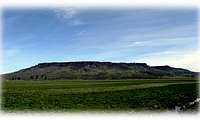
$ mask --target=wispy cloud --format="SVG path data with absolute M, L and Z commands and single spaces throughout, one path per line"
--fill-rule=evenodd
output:
M 156 39 L 152 39 L 145 41 L 127 41 L 127 45 L 126 45 L 127 47 L 146 46 L 153 46 L 151 47 L 156 46 L 161 46 L 174 45 L 181 44 L 179 45 L 190 43 L 191 41 L 191 39 L 193 39 L 195 43 L 196 38 L 194 37 L 179 37 L 177 38 L 164 38 Z
M 69 24 L 67 25 L 71 25 L 76 26 L 84 24 L 84 22 L 78 17 L 79 13 L 79 10 L 76 8 L 57 8 L 59 9 L 55 9 L 54 12 L 57 17 L 61 20 L 67 23 Z
M 117 10 L 93 9 L 89 10 L 71 7 L 59 8 L 40 10 L 13 10 L 5 11 L 4 16 L 5 21 L 4 24 L 4 53 L 6 57 L 4 58 L 6 62 L 4 67 L 8 70 L 14 70 L 25 65 L 32 65 L 39 62 L 66 60 L 70 61 L 73 60 L 88 60 L 88 59 L 104 61 L 135 62 L 145 62 L 151 65 L 161 65 L 166 64 L 174 66 L 178 66 L 188 68 L 190 67 L 194 69 L 197 65 L 198 67 L 196 58 L 198 57 L 196 52 L 194 52 L 197 47 L 197 11 L 191 10 L 161 10 L 157 9 L 153 10 L 142 9 L 124 10 Z
M 85 30 L 82 30 L 78 32 L 77 35 L 80 36 L 84 35 L 86 32 Z
M 64 19 L 68 19 L 66 20 L 74 18 L 78 13 L 78 10 L 74 8 L 57 8 L 59 9 L 55 9 L 54 11 L 57 16 L 58 17 Z
M 145 62 L 153 66 L 160 65 L 165 65 L 167 64 L 174 67 L 186 68 L 190 70 L 196 71 L 200 71 L 200 65 L 199 63 L 200 59 L 199 55 L 199 51 L 165 51 L 161 53 L 161 52 L 158 53 L 148 54 L 136 60 L 137 61 L 141 62 Z

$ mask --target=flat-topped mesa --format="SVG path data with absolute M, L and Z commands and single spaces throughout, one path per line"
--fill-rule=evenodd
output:
M 41 63 L 37 65 L 24 69 L 11 73 L 6 74 L 4 75 L 4 79 L 10 79 L 15 80 L 24 79 L 22 80 L 29 79 L 47 79 L 51 80 L 56 79 L 62 79 L 60 80 L 67 79 L 116 79 L 129 79 L 142 78 L 140 79 L 147 78 L 175 78 L 196 77 L 196 73 L 192 72 L 188 70 L 179 68 L 175 68 L 168 66 L 150 66 L 145 63 L 140 63 L 110 62 L 88 61 L 78 61 L 74 62 L 57 62 Z
M 58 67 L 75 66 L 77 67 L 92 66 L 111 66 L 109 67 L 114 66 L 119 66 L 123 65 L 130 66 L 137 66 L 150 67 L 145 63 L 123 63 L 125 62 L 121 63 L 106 62 L 92 61 L 78 61 L 74 62 L 55 62 L 43 63 L 39 63 L 39 64 L 32 67 L 33 68 L 40 68 L 49 67 L 53 66 Z
M 101 63 L 106 64 L 111 64 L 111 62 L 105 62 L 91 61 L 76 61 L 74 62 L 54 62 L 44 63 L 40 63 L 36 66 L 46 66 L 50 65 L 61 66 L 69 65 L 80 64 L 103 64 Z
M 60 66 L 75 65 L 80 64 L 87 65 L 85 64 L 89 65 L 98 64 L 106 65 L 117 64 L 121 64 L 134 65 L 149 66 L 145 63 L 127 63 L 121 62 L 117 63 L 113 62 L 106 62 L 92 61 L 78 61 L 74 62 L 54 62 L 44 63 L 40 63 L 34 67 L 38 66 L 36 67 L 46 67 L 51 65 L 56 66 Z
M 91 61 L 79 61 L 75 62 L 55 62 L 45 63 L 41 63 L 33 67 L 35 68 L 39 67 L 37 68 L 51 67 L 51 66 L 58 67 L 65 67 L 69 66 L 80 67 L 86 66 L 99 65 L 110 65 L 113 63 L 109 62 L 105 62 Z

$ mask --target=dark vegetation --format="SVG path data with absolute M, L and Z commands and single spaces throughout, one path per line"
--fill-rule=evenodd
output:
M 137 111 L 156 110 L 163 111 L 170 110 L 174 111 L 176 106 L 182 106 L 187 104 L 197 99 L 198 95 L 197 81 L 193 80 L 108 80 L 100 81 L 96 80 L 80 81 L 76 81 L 72 80 L 64 81 L 58 80 L 60 81 L 46 81 L 42 80 L 34 81 L 29 80 L 29 81 L 24 80 L 12 81 L 3 81 L 3 88 L 2 109 L 5 111 L 96 111 L 94 110 L 101 111 L 111 110 L 122 111 Z M 198 107 L 191 106 L 193 108 L 185 108 L 185 112 L 189 109 L 193 111 L 197 111 Z M 153 87 L 154 85 L 158 85 L 157 87 Z M 175 83 L 174 85 L 170 84 L 171 83 Z
M 94 80 L 94 79 L 98 80 L 107 79 L 135 79 L 156 78 L 187 78 L 193 78 L 197 76 L 197 73 L 189 71 L 189 70 L 179 68 L 175 68 L 168 66 L 152 66 L 154 67 L 149 66 L 145 63 L 121 63 L 103 62 L 99 62 L 90 61 L 86 62 L 64 62 L 46 63 L 42 63 L 32 67 L 25 69 L 19 70 L 19 71 L 3 75 L 3 79 L 16 80 L 47 80 L 74 79 L 83 79 L 90 80 L 88 79 Z

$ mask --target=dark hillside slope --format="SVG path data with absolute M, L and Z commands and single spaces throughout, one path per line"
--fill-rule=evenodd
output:
M 174 68 L 167 65 L 165 66 L 159 66 L 151 67 L 157 69 L 158 69 L 162 71 L 165 71 L 169 73 L 174 76 L 179 76 L 183 75 L 187 77 L 191 77 L 191 73 L 193 72 L 190 71 L 185 69 L 179 68 Z M 196 74 L 198 73 L 194 73 L 194 72 L 192 73 Z
M 89 61 L 85 61 L 83 62 L 61 62 L 45 63 L 41 63 L 35 66 L 17 71 L 12 73 L 6 74 L 3 75 L 3 79 L 9 79 L 13 80 L 28 79 L 26 80 L 35 79 L 45 79 L 43 80 L 50 79 L 124 79 L 145 78 L 191 78 L 197 76 L 197 74 L 188 70 L 183 69 L 179 68 L 175 68 L 168 66 L 155 66 L 153 67 L 149 66 L 145 63 L 121 63 L 103 62 Z

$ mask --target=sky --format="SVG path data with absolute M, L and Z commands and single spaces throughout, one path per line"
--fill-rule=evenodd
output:
M 3 28 L 3 73 L 11 72 L 32 66 L 44 62 L 57 62 L 80 61 L 99 61 L 122 62 L 133 62 L 146 63 L 151 66 L 162 65 L 169 65 L 173 67 L 185 68 L 194 71 L 200 71 L 198 51 L 198 16 L 197 9 L 162 9 L 150 8 L 120 9 L 96 8 L 79 8 L 68 7 L 62 8 L 9 9 L 8 8 L 3 10 L 2 20 Z

